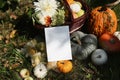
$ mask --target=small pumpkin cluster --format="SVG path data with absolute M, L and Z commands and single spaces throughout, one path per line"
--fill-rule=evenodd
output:
M 91 61 L 96 65 L 101 65 L 105 64 L 108 58 L 107 56 L 108 54 L 106 53 L 115 53 L 120 52 L 120 31 L 116 31 L 117 29 L 117 18 L 114 12 L 110 8 L 104 7 L 98 7 L 94 9 L 93 9 L 90 14 L 89 21 L 89 26 L 87 30 L 89 31 L 89 34 L 85 33 L 81 32 L 83 31 L 78 31 L 71 33 L 71 42 L 72 52 L 73 56 L 77 58 L 77 59 L 84 60 L 91 56 Z M 27 57 L 28 55 L 31 59 L 32 66 L 34 67 L 33 71 L 34 75 L 38 78 L 44 78 L 47 74 L 48 70 L 53 70 L 57 72 L 68 73 L 71 71 L 72 71 L 73 66 L 72 62 L 68 60 L 64 60 L 52 62 L 48 62 L 47 64 L 42 63 L 41 56 L 41 52 L 37 52 L 35 47 L 37 43 L 35 42 L 37 41 L 29 41 L 25 46 L 25 53 L 27 53 Z M 81 7 L 82 7 L 80 3 L 78 3 L 73 0 L 67 0 L 73 13 L 74 18 L 76 17 L 75 15 L 80 13 L 76 13 L 80 11 Z M 27 69 L 24 69 L 20 71 L 21 76 L 26 80 L 27 79 L 34 80 L 30 77 L 29 72 Z M 75 9 L 75 6 L 79 6 L 78 9 Z
M 29 57 L 31 58 L 31 62 L 33 69 L 34 76 L 38 77 L 36 78 L 41 78 L 41 79 L 45 77 L 46 76 L 48 71 L 47 72 L 47 67 L 46 67 L 44 63 L 43 65 L 42 59 L 41 52 L 38 52 L 36 49 L 36 45 L 38 44 L 36 40 L 32 40 L 28 42 L 27 42 L 22 51 L 22 52 L 26 54 L 26 57 L 30 58 Z M 22 75 L 26 76 L 27 74 L 25 73 L 29 73 L 29 70 L 24 71 L 24 74 Z M 43 50 L 42 48 L 41 50 Z M 39 44 L 39 46 L 40 46 L 40 45 Z M 20 72 L 21 72 L 21 71 L 20 70 Z
M 98 49 L 98 42 L 97 37 L 93 34 L 86 34 L 80 31 L 77 31 L 71 34 L 71 44 L 73 56 L 74 56 L 78 59 L 80 60 L 84 60 L 87 59 L 91 54 L 91 59 L 93 63 L 97 65 L 101 65 L 105 63 L 106 62 L 108 57 L 107 58 L 107 53 L 102 49 Z
M 93 62 L 94 63 L 98 65 L 101 64 L 105 63 L 107 60 L 107 54 L 105 53 L 119 53 L 120 51 L 120 31 L 117 31 L 117 18 L 115 12 L 113 10 L 106 6 L 101 6 L 94 8 L 90 13 L 90 15 L 88 21 L 87 31 L 84 31 L 89 33 L 87 34 L 82 33 L 84 32 L 74 32 L 71 36 L 72 53 L 79 59 L 86 59 L 91 53 L 91 58 Z M 100 49 L 97 49 L 98 48 Z
M 30 40 L 29 43 L 28 41 L 22 50 L 21 51 L 23 54 L 24 52 L 27 58 L 31 58 L 31 63 L 33 68 L 33 72 L 35 77 L 38 78 L 42 79 L 46 77 L 49 70 L 51 70 L 51 69 L 57 72 L 67 73 L 71 71 L 73 66 L 72 62 L 69 60 L 65 60 L 50 62 L 43 62 L 45 61 L 41 58 L 43 57 L 41 52 L 40 51 L 43 51 L 44 53 L 44 49 L 41 47 L 45 47 L 41 42 L 39 46 L 39 44 L 36 40 L 32 39 L 34 40 Z M 21 77 L 26 80 L 27 79 L 34 80 L 32 79 L 34 78 L 30 77 L 30 73 L 28 69 L 24 68 L 20 71 L 20 73 Z M 38 50 L 36 49 L 37 47 L 37 46 L 40 48 L 39 53 Z

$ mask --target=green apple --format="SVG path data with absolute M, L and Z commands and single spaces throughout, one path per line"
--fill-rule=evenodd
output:
M 82 8 L 78 13 L 77 12 L 78 17 L 82 16 L 85 12 Z

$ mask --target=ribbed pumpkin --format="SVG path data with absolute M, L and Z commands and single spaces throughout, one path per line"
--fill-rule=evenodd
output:
M 117 19 L 116 15 L 114 11 L 107 7 L 103 7 L 99 6 L 100 7 L 97 7 L 91 11 L 89 21 L 89 32 L 94 34 L 99 37 L 100 36 L 104 33 L 107 33 L 112 34 L 116 31 L 117 27 Z
M 68 60 L 62 60 L 57 62 L 57 67 L 60 72 L 67 73 L 71 71 L 73 67 L 72 62 Z

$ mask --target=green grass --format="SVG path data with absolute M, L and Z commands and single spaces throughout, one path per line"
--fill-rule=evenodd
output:
M 32 2 L 34 0 L 11 0 L 9 1 L 7 0 L 7 2 L 3 0 L 3 4 L 4 5 L 0 6 L 0 40 L 0 80 L 22 80 L 22 79 L 19 74 L 19 73 L 22 68 L 26 68 L 29 69 L 30 73 L 30 75 L 35 79 L 33 80 L 38 80 L 33 74 L 33 68 L 31 64 L 30 58 L 26 58 L 25 55 L 26 54 L 21 53 L 19 50 L 24 47 L 25 44 L 31 40 L 35 39 L 38 40 L 38 47 L 41 42 L 45 43 L 44 38 L 44 34 L 42 30 L 38 30 L 33 26 L 32 21 L 31 15 L 33 11 L 33 7 Z M 56 72 L 51 70 L 47 73 L 49 74 L 42 80 L 120 80 L 120 54 L 114 54 L 112 55 L 108 55 L 108 61 L 105 65 L 99 66 L 95 66 L 95 65 L 91 63 L 91 61 L 90 56 L 87 60 L 83 61 L 73 58 L 72 63 L 73 61 L 73 70 L 69 73 L 65 74 Z M 113 0 L 85 0 L 89 5 L 92 10 L 95 7 L 109 3 L 115 1 Z M 118 20 L 118 30 L 120 30 L 120 4 L 116 6 L 115 6 L 112 8 L 115 12 L 117 16 Z M 43 60 L 45 63 L 46 64 L 47 63 L 46 59 L 46 55 L 44 50 L 43 51 L 40 49 L 37 50 L 42 52 Z M 15 37 L 11 38 L 9 37 L 12 30 L 13 31 L 14 29 L 17 30 Z M 36 36 L 39 36 L 40 39 L 36 38 Z M 18 5 L 14 5 L 15 2 Z M 38 79 L 41 80 L 43 79 Z

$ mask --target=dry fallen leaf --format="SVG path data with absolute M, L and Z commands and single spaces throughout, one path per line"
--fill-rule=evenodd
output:
M 9 50 L 7 48 L 3 48 L 3 52 L 5 53 Z
M 16 42 L 14 41 L 12 41 L 12 44 L 17 47 L 18 46 Z
M 3 36 L 1 34 L 0 36 L 0 40 L 3 40 Z
M 15 63 L 11 65 L 10 68 L 11 69 L 12 69 L 16 68 L 20 66 L 20 63 Z
M 10 41 L 9 40 L 5 40 L 5 42 L 7 45 Z
M 17 16 L 16 15 L 12 13 L 10 16 L 11 19 L 17 19 Z
M 4 67 L 9 67 L 9 61 L 5 61 L 4 65 L 3 63 Z
M 18 30 L 12 30 L 12 31 L 9 36 L 10 38 L 14 38 L 17 31 Z
M 8 34 L 5 36 L 6 40 L 9 40 L 10 38 L 9 34 Z

